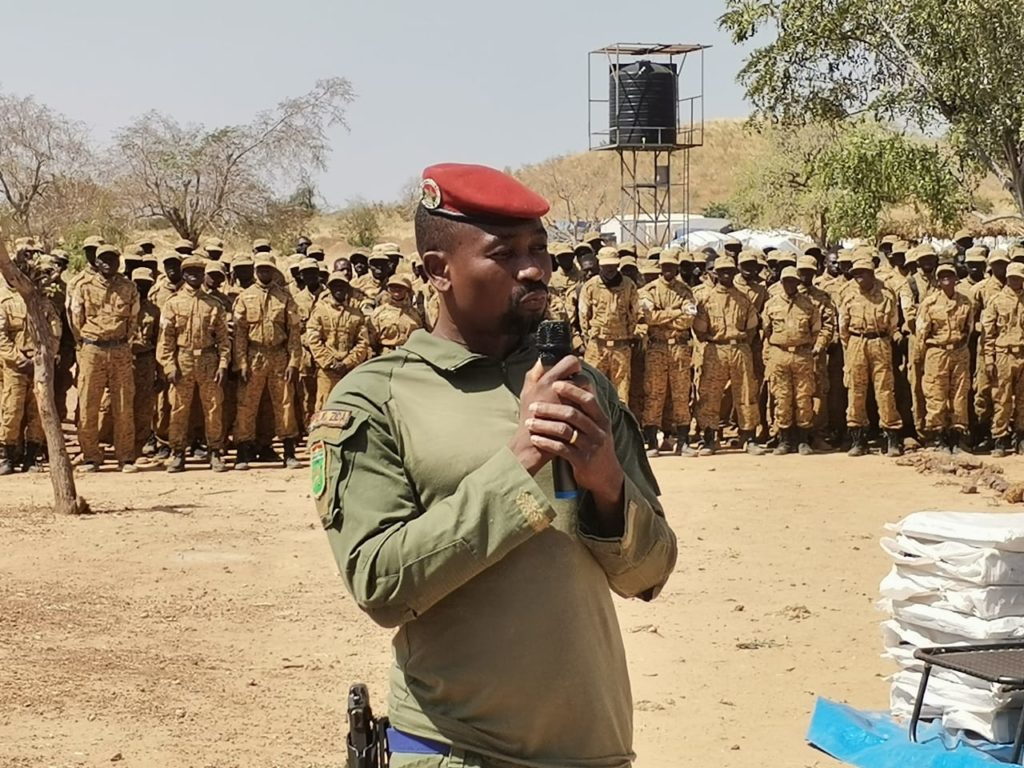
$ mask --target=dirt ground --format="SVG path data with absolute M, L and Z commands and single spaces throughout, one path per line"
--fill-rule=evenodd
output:
M 377 702 L 383 697 L 390 635 L 362 616 L 342 587 L 308 494 L 307 472 L 268 468 L 216 476 L 200 470 L 173 477 L 154 470 L 129 477 L 106 471 L 79 479 L 81 489 L 98 513 L 76 519 L 58 518 L 49 511 L 50 485 L 46 475 L 17 475 L 0 482 L 0 766 L 255 766 L 322 767 L 343 765 L 344 695 L 353 680 L 367 681 Z M 643 768 L 718 765 L 737 768 L 827 766 L 835 762 L 805 745 L 803 737 L 816 695 L 871 708 L 885 708 L 887 693 L 874 600 L 887 564 L 877 544 L 883 525 L 917 509 L 1000 509 L 986 495 L 961 495 L 955 487 L 878 456 L 854 460 L 841 455 L 774 458 L 727 453 L 710 459 L 658 458 L 655 464 L 669 518 L 681 540 L 678 569 L 655 603 L 618 602 L 634 685 L 637 765 Z M 1024 461 L 1005 461 L 1007 474 L 1024 476 Z

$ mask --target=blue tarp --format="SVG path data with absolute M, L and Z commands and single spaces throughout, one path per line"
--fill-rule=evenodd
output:
M 919 723 L 917 744 L 910 742 L 906 725 L 897 723 L 886 713 L 861 712 L 851 707 L 819 698 L 816 703 L 807 736 L 808 743 L 842 761 L 863 768 L 988 768 L 1006 765 L 1010 758 L 1011 747 L 965 741 L 944 730 L 939 723 Z

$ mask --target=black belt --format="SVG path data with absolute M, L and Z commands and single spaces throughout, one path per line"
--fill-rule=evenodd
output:
M 607 339 L 594 337 L 593 341 L 598 344 L 609 348 L 621 345 L 628 345 L 631 341 L 628 339 Z
M 889 338 L 889 334 L 877 333 L 861 333 L 850 331 L 850 335 L 854 337 L 864 338 L 869 340 Z
M 99 348 L 112 348 L 121 346 L 127 344 L 127 339 L 111 340 L 95 340 L 83 338 L 82 341 L 83 344 L 95 346 Z
M 749 342 L 740 340 L 729 340 L 727 341 L 708 341 L 709 344 L 720 346 L 749 346 Z
M 1020 354 L 1024 353 L 1024 346 L 1020 345 L 1015 346 L 997 347 L 996 351 L 1009 354 Z
M 925 345 L 929 349 L 937 349 L 945 351 L 952 351 L 966 348 L 967 344 L 966 342 L 956 342 L 958 343 L 942 344 L 929 343 Z
M 814 345 L 810 344 L 790 346 L 777 344 L 773 344 L 771 345 L 786 352 L 793 353 L 803 351 L 811 351 Z

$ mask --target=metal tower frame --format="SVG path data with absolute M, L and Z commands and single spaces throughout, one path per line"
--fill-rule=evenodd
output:
M 703 95 L 704 85 L 704 51 L 711 46 L 699 44 L 664 44 L 616 43 L 590 52 L 588 58 L 588 128 L 591 151 L 614 151 L 618 155 L 620 168 L 619 215 L 623 230 L 633 241 L 650 246 L 667 244 L 673 237 L 673 199 L 683 202 L 683 213 L 689 213 L 690 195 L 690 149 L 703 146 L 704 130 Z M 649 61 L 671 65 L 680 78 L 687 59 L 695 54 L 699 71 L 698 93 L 687 96 L 677 95 L 675 126 L 640 126 L 645 129 L 658 131 L 659 142 L 644 147 L 628 146 L 619 143 L 621 130 L 612 135 L 611 126 L 594 119 L 595 105 L 604 105 L 603 114 L 607 121 L 610 103 L 620 104 L 617 78 L 614 92 L 602 97 L 594 93 L 595 58 L 606 61 L 605 74 L 637 61 Z M 681 178 L 675 179 L 675 155 L 681 151 Z M 673 141 L 661 143 L 661 130 L 675 132 Z M 688 215 L 684 228 L 689 231 Z

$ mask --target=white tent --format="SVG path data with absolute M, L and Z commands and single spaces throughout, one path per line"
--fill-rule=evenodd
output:
M 761 250 L 767 247 L 793 253 L 802 254 L 806 248 L 816 245 L 811 238 L 801 233 L 783 230 L 754 230 L 749 229 L 731 232 L 731 236 L 737 239 L 743 244 L 744 248 L 748 248 Z
M 709 230 L 698 230 L 689 232 L 684 239 L 677 240 L 673 244 L 678 245 L 689 251 L 699 251 L 705 248 L 710 247 L 720 251 L 727 243 L 734 243 L 739 242 L 733 235 Z

